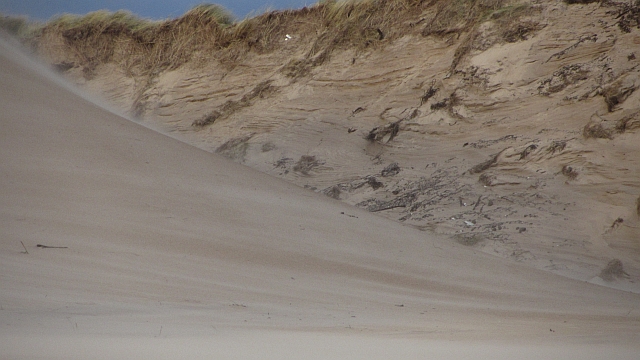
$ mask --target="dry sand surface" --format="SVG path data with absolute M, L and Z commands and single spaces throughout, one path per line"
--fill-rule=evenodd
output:
M 428 358 L 457 359 L 598 358 L 636 359 L 640 348 L 640 295 L 565 277 L 492 255 L 435 234 L 409 227 L 261 173 L 134 123 L 87 99 L 4 42 L 0 42 L 0 165 L 0 357 L 10 359 L 222 358 L 227 359 L 351 359 Z

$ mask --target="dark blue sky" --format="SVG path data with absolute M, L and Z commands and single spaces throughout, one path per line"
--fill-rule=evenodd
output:
M 252 13 L 255 15 L 263 12 L 267 9 L 276 9 L 299 8 L 316 3 L 318 0 L 224 0 L 212 1 L 190 0 L 112 0 L 98 1 L 76 0 L 0 0 L 0 13 L 7 15 L 25 15 L 34 20 L 48 20 L 53 16 L 65 13 L 78 14 L 85 14 L 89 12 L 103 9 L 114 11 L 123 9 L 128 10 L 144 18 L 159 19 L 174 18 L 181 15 L 194 6 L 204 2 L 220 4 L 232 12 L 236 18 L 241 19 Z

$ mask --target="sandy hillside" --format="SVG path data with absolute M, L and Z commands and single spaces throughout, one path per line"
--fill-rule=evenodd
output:
M 321 7 L 262 16 L 245 27 L 246 43 L 233 43 L 219 33 L 220 48 L 209 57 L 208 41 L 174 64 L 139 63 L 135 52 L 119 53 L 117 48 L 106 58 L 76 51 L 82 43 L 116 36 L 115 45 L 125 46 L 175 27 L 189 33 L 190 26 L 220 27 L 192 14 L 144 35 L 111 26 L 98 32 L 76 27 L 45 30 L 32 46 L 81 87 L 76 89 L 4 41 L 0 41 L 0 274 L 0 358 L 17 359 L 155 358 L 310 359 L 469 358 L 534 358 L 635 359 L 640 348 L 640 313 L 637 198 L 639 193 L 637 60 L 638 30 L 615 12 L 623 7 L 541 2 L 524 8 L 495 6 L 476 23 L 435 23 L 433 15 L 452 11 L 438 2 L 404 14 L 392 8 L 370 9 L 367 19 L 377 19 L 374 10 L 396 15 L 396 28 L 370 25 L 349 39 L 349 22 L 343 24 L 346 42 L 335 41 L 324 20 L 360 12 Z M 88 88 L 105 95 L 110 106 L 86 97 Z M 136 114 L 135 122 L 118 115 L 109 106 Z M 255 40 L 252 28 L 272 36 Z
M 383 359 L 403 357 L 470 358 L 539 358 L 577 356 L 584 358 L 634 358 L 639 348 L 640 314 L 638 295 L 560 276 L 480 252 L 438 236 L 394 222 L 248 168 L 166 136 L 121 117 L 81 97 L 82 93 L 67 85 L 3 41 L 0 45 L 1 153 L 0 280 L 0 341 L 3 359 L 239 358 L 246 359 L 320 358 Z
M 426 231 L 423 236 L 447 235 L 450 242 L 568 277 L 640 293 L 640 90 L 640 7 L 627 2 L 568 4 L 564 1 L 482 1 L 401 3 L 371 1 L 320 5 L 296 11 L 273 12 L 233 25 L 218 26 L 197 10 L 150 30 L 124 30 L 121 23 L 50 25 L 34 43 L 36 51 L 81 86 L 108 98 L 119 109 L 200 148 L 221 154 L 253 168 L 377 214 Z

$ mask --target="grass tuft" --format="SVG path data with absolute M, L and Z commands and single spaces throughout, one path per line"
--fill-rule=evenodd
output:
M 233 14 L 223 7 L 219 5 L 215 4 L 201 4 L 196 6 L 190 10 L 185 14 L 185 18 L 190 16 L 202 19 L 209 20 L 213 20 L 219 24 L 227 26 L 231 25 L 235 23 L 236 19 Z
M 41 31 L 43 24 L 38 22 L 30 21 L 27 17 L 17 16 L 5 16 L 0 13 L 0 29 L 20 40 L 31 45 L 34 39 Z

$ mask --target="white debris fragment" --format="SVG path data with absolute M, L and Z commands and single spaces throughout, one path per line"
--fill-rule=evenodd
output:
M 473 222 L 469 221 L 464 221 L 467 226 L 471 226 L 475 225 Z
M 292 37 L 288 34 L 286 34 L 285 37 L 285 41 L 287 41 L 291 39 Z

